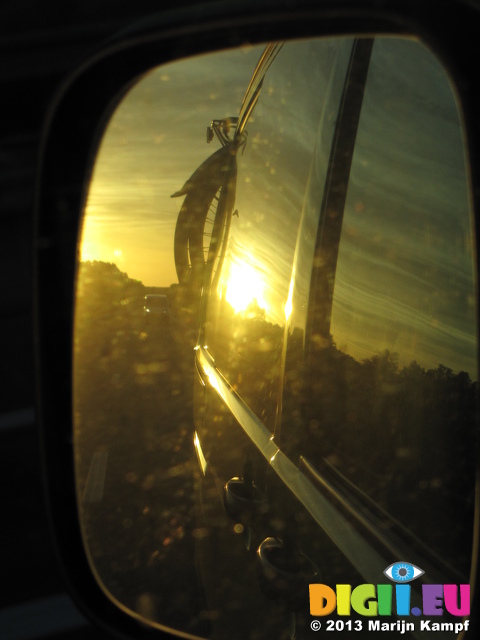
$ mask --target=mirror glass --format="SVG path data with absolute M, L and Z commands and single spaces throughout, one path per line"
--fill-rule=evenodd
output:
M 271 43 L 182 60 L 151 70 L 128 91 L 110 118 L 96 156 L 83 217 L 77 273 L 74 342 L 74 444 L 78 503 L 85 547 L 96 578 L 109 597 L 144 623 L 170 626 L 191 636 L 223 640 L 311 638 L 314 619 L 359 638 L 373 635 L 363 611 L 315 617 L 310 609 L 309 584 L 395 584 L 386 568 L 402 561 L 412 573 L 411 608 L 403 615 L 394 601 L 382 614 L 391 625 L 407 614 L 406 636 L 420 637 L 422 584 L 468 584 L 473 547 L 478 386 L 476 268 L 468 170 L 461 116 L 452 84 L 435 55 L 415 39 L 351 37 Z M 467 612 L 460 599 L 445 612 L 454 622 Z

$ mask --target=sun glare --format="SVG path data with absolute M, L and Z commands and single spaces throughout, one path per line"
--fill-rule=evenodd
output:
M 286 320 L 288 321 L 291 315 L 293 308 L 293 297 L 294 279 L 294 275 L 293 273 L 290 283 L 288 297 L 284 307 L 285 315 Z
M 99 232 L 93 216 L 88 215 L 88 210 L 84 218 L 84 222 L 79 245 L 80 261 L 93 261 L 102 259 L 102 252 L 99 240 Z
M 243 263 L 235 263 L 230 265 L 230 274 L 226 286 L 226 290 L 225 299 L 234 309 L 238 313 L 247 309 L 250 304 L 255 301 L 263 309 L 267 310 L 267 305 L 264 298 L 265 286 L 260 275 L 253 266 Z
M 103 242 L 102 228 L 99 224 L 95 216 L 91 215 L 86 215 L 84 221 L 80 244 L 79 245 L 79 253 L 81 261 L 96 261 L 113 262 L 119 266 L 122 264 L 124 257 L 123 249 L 116 245 L 112 246 Z
M 96 243 L 89 240 L 84 239 L 80 245 L 80 261 L 93 261 L 101 259 L 101 255 L 99 247 Z

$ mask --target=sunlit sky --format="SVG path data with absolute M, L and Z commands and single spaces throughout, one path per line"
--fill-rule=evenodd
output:
M 380 66 L 372 59 L 349 188 L 336 279 L 331 331 L 339 346 L 359 359 L 386 348 L 404 353 L 406 362 L 415 359 L 429 367 L 441 363 L 476 374 L 475 297 L 472 269 L 473 257 L 462 141 L 452 93 L 441 68 L 430 53 L 416 43 L 400 43 L 383 50 L 376 44 Z M 148 286 L 166 286 L 178 282 L 173 257 L 174 229 L 183 198 L 172 198 L 198 166 L 221 145 L 216 138 L 208 146 L 205 133 L 211 120 L 236 115 L 263 46 L 181 61 L 155 70 L 140 80 L 121 102 L 108 125 L 97 158 L 88 196 L 81 248 L 81 259 L 114 262 L 121 270 Z M 336 46 L 320 43 L 284 48 L 269 72 L 250 124 L 245 156 L 239 155 L 238 218 L 233 218 L 228 254 L 219 292 L 238 313 L 254 301 L 265 310 L 270 321 L 282 324 L 291 310 L 291 267 L 313 153 L 324 154 L 322 172 L 328 162 L 329 144 L 315 153 L 318 123 L 323 131 L 334 126 L 336 112 L 323 107 L 324 98 L 332 89 L 331 71 L 337 63 L 341 79 L 349 57 L 339 60 Z M 298 73 L 298 68 L 308 68 L 308 73 Z
M 206 129 L 212 119 L 237 115 L 245 91 L 263 47 L 255 47 L 177 62 L 153 71 L 136 85 L 123 100 L 110 121 L 104 135 L 96 162 L 87 202 L 81 249 L 81 259 L 113 262 L 131 277 L 140 280 L 147 286 L 167 286 L 178 281 L 173 260 L 173 242 L 176 221 L 183 198 L 170 198 L 186 181 L 198 166 L 221 145 L 216 138 L 210 145 L 206 144 Z

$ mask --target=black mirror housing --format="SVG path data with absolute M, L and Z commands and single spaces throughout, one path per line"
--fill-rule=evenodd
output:
M 80 224 L 93 163 L 104 129 L 112 111 L 132 85 L 153 67 L 180 59 L 218 50 L 297 38 L 383 34 L 418 38 L 432 50 L 446 68 L 457 91 L 465 123 L 475 225 L 480 215 L 480 94 L 476 59 L 480 29 L 480 9 L 467 1 L 409 0 L 335 0 L 284 2 L 258 1 L 211 3 L 153 16 L 110 40 L 66 81 L 52 104 L 45 122 L 37 185 L 35 238 L 37 378 L 45 486 L 58 556 L 71 593 L 82 610 L 98 624 L 124 638 L 191 637 L 159 625 L 147 627 L 142 620 L 113 603 L 99 585 L 90 567 L 83 543 L 77 505 L 72 434 L 73 401 L 72 358 L 76 271 Z M 480 458 L 477 451 L 477 493 L 475 547 L 472 557 L 472 575 L 473 595 L 471 623 L 465 638 L 476 638 L 480 628 L 478 582 L 479 504 Z

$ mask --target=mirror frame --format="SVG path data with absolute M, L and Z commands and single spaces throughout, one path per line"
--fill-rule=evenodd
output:
M 473 0 L 303 0 L 280 3 L 274 0 L 218 2 L 157 14 L 113 38 L 71 75 L 60 89 L 47 115 L 42 138 L 37 187 L 34 237 L 36 374 L 44 484 L 57 554 L 70 593 L 83 612 L 99 625 L 123 638 L 192 637 L 160 626 L 148 627 L 139 618 L 117 607 L 102 590 L 91 571 L 82 541 L 75 488 L 72 424 L 72 357 L 74 298 L 78 234 L 94 157 L 109 117 L 125 93 L 144 73 L 157 66 L 181 58 L 243 45 L 306 37 L 384 34 L 417 37 L 429 46 L 446 68 L 456 88 L 463 112 L 469 157 L 475 227 L 480 217 L 480 106 L 478 70 L 475 65 L 480 27 L 480 8 L 475 9 Z M 478 584 L 478 543 L 480 523 L 479 455 L 477 450 L 477 500 L 472 583 Z M 477 638 L 479 625 L 480 600 L 478 589 L 474 589 L 471 626 L 465 637 Z M 477 231 L 477 256 L 480 235 Z

